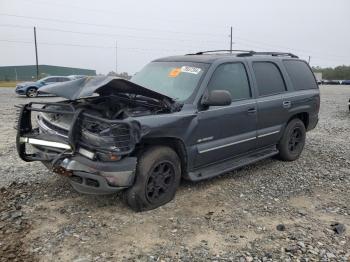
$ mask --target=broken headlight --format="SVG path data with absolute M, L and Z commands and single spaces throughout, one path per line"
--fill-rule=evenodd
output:
M 118 160 L 118 156 L 130 153 L 134 148 L 135 144 L 139 141 L 140 128 L 137 122 L 114 120 L 116 121 L 102 119 L 98 117 L 84 117 L 81 122 L 81 131 L 80 140 L 83 145 L 95 150 L 96 150 L 96 154 L 100 159 L 105 161 L 109 160 Z

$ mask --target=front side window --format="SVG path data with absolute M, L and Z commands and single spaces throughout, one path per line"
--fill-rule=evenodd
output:
M 280 71 L 276 64 L 275 64 L 271 62 L 254 62 L 253 64 L 253 68 L 257 84 L 259 95 L 260 96 L 264 96 L 278 94 L 283 92 L 287 90 L 286 89 L 285 84 Z
M 144 68 L 133 76 L 130 81 L 154 91 L 170 97 L 178 101 L 184 101 L 190 97 L 199 83 L 201 78 L 209 65 L 203 63 L 181 62 L 152 62 L 144 67 Z
M 218 66 L 213 74 L 208 84 L 208 91 L 215 90 L 224 90 L 228 91 L 231 95 L 233 101 L 251 98 L 251 93 L 248 79 L 246 71 L 244 65 L 241 63 L 228 63 Z

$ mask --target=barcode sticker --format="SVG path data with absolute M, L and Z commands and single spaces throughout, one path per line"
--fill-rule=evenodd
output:
M 201 68 L 186 66 L 182 66 L 181 68 L 181 72 L 187 73 L 196 74 L 200 73 L 201 69 Z

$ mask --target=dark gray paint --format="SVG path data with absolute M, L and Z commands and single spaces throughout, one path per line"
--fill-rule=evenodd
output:
M 160 59 L 155 61 L 177 61 L 204 62 L 210 65 L 207 71 L 191 97 L 187 100 L 179 110 L 169 113 L 128 118 L 122 121 L 138 121 L 142 127 L 140 144 L 151 141 L 156 144 L 162 139 L 171 139 L 180 143 L 185 150 L 186 168 L 188 174 L 193 173 L 206 166 L 216 174 L 221 173 L 213 167 L 217 163 L 221 163 L 217 166 L 222 168 L 224 172 L 230 168 L 222 165 L 222 161 L 230 159 L 232 163 L 237 159 L 242 162 L 231 165 L 232 167 L 244 165 L 242 160 L 248 152 L 259 152 L 269 146 L 273 146 L 277 144 L 289 119 L 300 113 L 306 113 L 309 117 L 309 125 L 308 130 L 314 128 L 318 121 L 319 89 L 312 89 L 300 91 L 295 91 L 282 63 L 283 57 L 263 56 L 259 55 L 248 57 L 239 57 L 232 55 L 191 55 L 166 58 Z M 207 85 L 213 73 L 218 66 L 228 62 L 242 62 L 246 68 L 252 94 L 252 99 L 236 101 L 227 106 L 211 106 L 205 109 L 201 104 L 201 100 L 206 91 Z M 275 63 L 280 69 L 286 85 L 286 92 L 272 96 L 258 97 L 257 85 L 252 68 L 252 61 L 269 61 Z M 159 99 L 167 97 L 125 80 L 116 79 L 112 80 L 105 79 L 99 81 L 97 85 L 83 85 L 63 96 L 72 99 L 91 94 L 96 91 L 101 90 L 111 93 L 130 92 L 153 97 Z M 59 89 L 57 85 L 54 89 L 55 95 L 60 94 L 69 88 Z M 265 156 L 260 154 L 254 157 L 259 160 Z M 267 151 L 266 156 L 272 155 L 275 151 Z M 253 162 L 254 158 L 248 161 Z M 81 82 L 86 80 L 76 80 Z M 285 102 L 289 102 L 286 107 Z

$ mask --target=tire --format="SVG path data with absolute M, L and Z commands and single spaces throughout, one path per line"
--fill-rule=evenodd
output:
M 279 158 L 284 161 L 293 161 L 298 159 L 303 150 L 305 144 L 306 132 L 305 125 L 299 118 L 291 120 L 288 124 L 280 141 L 277 146 L 279 153 Z
M 181 178 L 181 167 L 179 158 L 175 151 L 168 147 L 162 146 L 158 146 L 150 148 L 139 157 L 136 173 L 134 185 L 124 193 L 124 198 L 127 204 L 135 211 L 139 212 L 154 209 L 171 201 L 174 197 Z
M 26 96 L 30 98 L 33 98 L 38 96 L 37 88 L 33 87 L 30 87 L 26 92 Z

